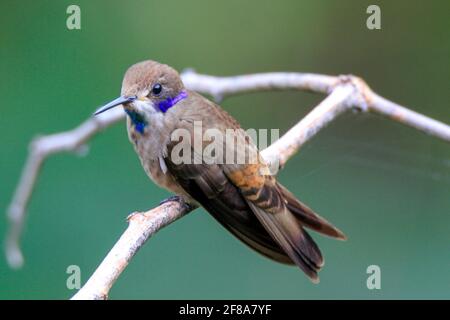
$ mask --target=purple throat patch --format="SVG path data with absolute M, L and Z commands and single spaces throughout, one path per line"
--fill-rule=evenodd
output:
M 188 97 L 188 95 L 186 91 L 181 91 L 178 95 L 173 98 L 170 98 L 170 97 L 163 101 L 159 102 L 158 106 L 161 112 L 165 113 L 166 112 L 172 107 L 180 101 Z

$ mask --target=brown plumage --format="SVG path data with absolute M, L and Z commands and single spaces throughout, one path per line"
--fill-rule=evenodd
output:
M 317 273 L 323 265 L 322 255 L 318 247 L 306 231 L 305 227 L 337 239 L 345 239 L 344 234 L 299 201 L 270 174 L 269 169 L 252 142 L 234 119 L 220 107 L 197 93 L 185 89 L 177 72 L 168 66 L 151 61 L 145 61 L 130 67 L 125 76 L 122 88 L 122 98 L 127 99 L 123 105 L 129 116 L 127 123 L 130 140 L 134 145 L 143 166 L 149 177 L 159 185 L 184 197 L 187 202 L 200 204 L 219 222 L 229 231 L 250 247 L 265 256 L 279 262 L 298 265 L 313 281 L 318 281 Z M 194 146 L 195 139 L 200 139 L 202 153 L 211 141 L 203 141 L 202 137 L 211 127 L 224 134 L 227 129 L 233 129 L 237 133 L 236 144 L 223 142 L 223 158 L 205 159 Z M 188 145 L 191 152 L 189 163 L 180 163 L 174 160 L 173 156 L 180 141 L 170 138 L 176 129 L 186 129 L 191 139 Z M 183 91 L 187 92 L 187 97 L 177 102 L 165 112 L 157 109 L 162 101 L 172 101 Z M 227 151 L 237 157 L 242 156 L 246 161 L 242 163 L 225 163 Z M 202 127 L 200 131 L 195 131 L 194 126 L 197 121 L 201 121 Z M 256 161 L 250 162 L 248 154 L 256 154 Z M 162 88 L 161 92 L 155 89 L 158 84 Z

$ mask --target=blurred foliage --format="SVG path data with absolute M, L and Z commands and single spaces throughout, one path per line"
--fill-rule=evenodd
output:
M 237 1 L 57 1 L 5 0 L 0 2 L 0 83 L 1 107 L 0 208 L 7 208 L 26 156 L 27 146 L 32 136 L 74 128 L 101 104 L 118 95 L 124 70 L 131 64 L 149 58 L 170 64 L 179 70 L 189 67 L 206 74 L 227 75 L 281 70 L 333 74 L 350 73 L 360 75 L 380 94 L 424 114 L 450 123 L 449 58 L 450 3 L 446 1 Z M 352 298 L 450 298 L 450 152 L 448 144 L 374 115 L 348 114 L 317 135 L 282 171 L 279 178 L 293 193 L 343 230 L 349 237 L 348 242 L 338 242 L 315 235 L 327 261 L 319 285 L 312 285 L 297 268 L 280 265 L 259 256 L 237 241 L 201 209 L 159 232 L 139 253 L 111 291 L 110 298 L 265 298 L 269 299 Z M 126 137 L 125 125 L 117 125 L 93 139 L 89 156 L 81 158 L 65 154 L 54 156 L 45 164 L 29 208 L 29 217 L 23 240 L 26 264 L 22 270 L 12 272 L 0 258 L 0 298 L 68 298 L 74 293 L 66 288 L 67 265 L 80 265 L 84 283 L 126 227 L 125 218 L 129 212 L 152 207 L 169 194 L 150 183 Z M 288 129 L 321 100 L 323 96 L 296 92 L 253 93 L 228 99 L 222 105 L 246 127 Z M 69 32 L 66 27 L 66 7 L 74 3 L 81 7 L 83 29 Z M 382 272 L 382 289 L 371 291 L 366 288 L 366 267 L 372 264 L 380 265 Z M 366 28 L 367 5 L 379 4 L 382 11 L 382 30 L 371 31 Z M 0 225 L 0 236 L 6 232 L 6 218 Z

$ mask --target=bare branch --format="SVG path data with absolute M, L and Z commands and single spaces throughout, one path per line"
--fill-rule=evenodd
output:
M 142 213 L 133 213 L 127 218 L 129 226 L 84 286 L 72 298 L 72 300 L 102 300 L 107 299 L 109 291 L 112 286 L 139 249 L 146 241 L 150 237 L 162 228 L 188 213 L 191 210 L 180 201 L 169 201 L 149 211 Z
M 26 210 L 42 165 L 50 155 L 61 152 L 76 151 L 94 135 L 102 130 L 116 123 L 125 117 L 124 112 L 118 108 L 94 118 L 90 117 L 78 127 L 69 131 L 40 137 L 31 141 L 29 154 L 19 182 L 7 212 L 11 225 L 6 241 L 6 256 L 9 265 L 14 268 L 20 268 L 24 262 L 23 255 L 20 248 L 20 237 L 26 218 Z M 312 74 L 292 73 L 271 73 L 239 76 L 233 77 L 216 77 L 198 74 L 192 71 L 188 71 L 182 74 L 183 81 L 188 89 L 213 96 L 216 100 L 220 100 L 224 97 L 246 92 L 269 90 L 306 90 L 324 93 L 329 92 L 339 79 L 336 77 Z
M 187 88 L 204 94 L 208 94 L 218 100 L 228 96 L 249 92 L 269 90 L 307 90 L 330 95 L 281 138 L 262 152 L 264 158 L 271 163 L 278 161 L 281 168 L 298 151 L 300 147 L 339 115 L 352 108 L 367 112 L 374 112 L 385 116 L 392 120 L 408 125 L 424 132 L 450 142 L 450 126 L 417 113 L 377 95 L 360 78 L 352 76 L 341 76 L 337 77 L 324 75 L 295 73 L 271 73 L 225 77 L 217 77 L 198 74 L 190 70 L 181 75 Z M 6 251 L 9 265 L 17 267 L 23 264 L 23 258 L 18 244 L 25 217 L 25 212 L 41 167 L 46 158 L 55 153 L 66 151 L 76 151 L 98 132 L 124 118 L 123 110 L 117 109 L 95 118 L 90 118 L 72 131 L 45 136 L 32 141 L 29 156 L 8 212 L 12 224 L 7 240 Z M 118 242 L 85 286 L 73 297 L 80 299 L 105 298 L 110 288 L 136 252 L 149 237 L 165 226 L 188 212 L 180 204 L 166 204 L 142 214 L 135 214 L 130 219 L 130 225 Z
M 36 182 L 42 165 L 49 156 L 56 153 L 71 151 L 76 152 L 83 148 L 84 144 L 95 134 L 105 128 L 117 122 L 124 117 L 124 111 L 117 109 L 105 114 L 103 114 L 98 117 L 91 117 L 76 128 L 70 131 L 35 138 L 31 143 L 28 157 L 12 201 L 8 209 L 7 214 L 11 224 L 10 228 L 6 241 L 6 256 L 8 264 L 14 268 L 18 268 L 22 266 L 24 262 L 23 255 L 20 248 L 20 238 L 26 216 L 26 209 L 31 197 Z
M 385 116 L 394 121 L 399 122 L 417 129 L 423 132 L 441 139 L 450 142 L 450 127 L 446 124 L 435 120 L 397 104 L 382 97 L 377 94 L 372 93 L 371 99 L 368 105 L 369 111 L 375 112 Z
M 304 73 L 277 72 L 271 73 L 264 73 L 245 75 L 226 77 L 221 77 L 198 74 L 189 69 L 181 75 L 184 83 L 189 89 L 206 94 L 211 95 L 214 99 L 219 101 L 226 97 L 243 93 L 267 91 L 280 90 L 302 90 L 328 94 L 340 80 L 339 77 L 324 75 Z

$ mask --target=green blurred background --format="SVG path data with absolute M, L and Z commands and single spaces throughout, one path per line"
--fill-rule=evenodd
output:
M 124 71 L 133 63 L 149 58 L 169 64 L 180 70 L 189 67 L 206 74 L 225 75 L 271 71 L 294 71 L 333 74 L 350 73 L 360 75 L 380 94 L 426 115 L 450 123 L 450 41 L 450 1 L 222 1 L 23 1 L 2 0 L 0 6 L 0 94 L 2 101 L 0 108 L 0 207 L 7 209 L 27 154 L 27 146 L 32 136 L 71 129 L 89 116 L 99 105 L 117 96 Z M 229 234 L 203 210 L 198 210 L 158 233 L 138 254 L 112 289 L 109 298 L 177 298 L 334 299 L 450 298 L 450 149 L 448 144 L 414 130 L 373 115 L 347 114 L 318 134 L 281 172 L 280 179 L 292 192 L 344 231 L 350 238 L 345 243 L 314 235 L 322 249 L 326 260 L 319 285 L 314 285 L 296 268 L 277 264 L 254 253 Z M 4 258 L 0 258 L 0 299 L 67 299 L 75 292 L 66 289 L 67 265 L 80 265 L 84 284 L 126 227 L 125 217 L 132 211 L 150 208 L 169 195 L 149 181 L 127 139 L 125 125 L 119 124 L 92 139 L 88 156 L 80 158 L 71 154 L 57 154 L 45 164 L 31 201 L 23 242 L 26 264 L 19 272 L 9 269 Z M 280 128 L 283 133 L 306 114 L 324 96 L 298 92 L 252 93 L 227 99 L 222 105 L 247 128 Z M 366 28 L 366 9 L 369 4 L 381 5 L 382 30 L 371 31 Z M 71 3 L 81 6 L 82 30 L 69 31 L 66 27 L 66 9 Z M 382 290 L 368 290 L 366 268 L 373 264 L 380 265 Z M 7 225 L 5 217 L 0 224 L 0 236 L 5 234 Z

